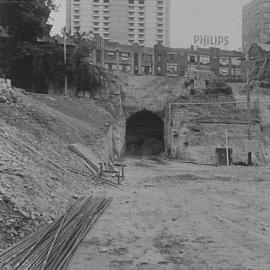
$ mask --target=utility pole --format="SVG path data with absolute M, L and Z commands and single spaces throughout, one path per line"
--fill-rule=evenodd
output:
M 227 128 L 225 133 L 226 141 L 226 154 L 227 166 L 231 165 L 230 164 L 229 157 L 229 153 L 228 138 L 228 131 Z
M 67 51 L 66 36 L 66 26 L 63 30 L 64 47 L 64 56 L 65 72 L 65 79 L 64 77 L 65 85 L 64 92 L 65 96 L 68 96 L 67 80 L 66 68 L 67 60 Z
M 251 118 L 250 101 L 250 93 L 251 89 L 249 71 L 249 57 L 247 53 L 246 58 L 246 74 L 247 98 L 247 130 L 248 140 L 250 143 L 251 139 L 251 124 L 250 126 Z M 248 164 L 249 166 L 252 165 L 252 153 L 250 152 L 248 152 Z

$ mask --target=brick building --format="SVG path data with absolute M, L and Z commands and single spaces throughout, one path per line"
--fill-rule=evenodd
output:
M 194 71 L 207 71 L 212 72 L 218 77 L 225 80 L 232 81 L 240 81 L 242 72 L 241 65 L 241 59 L 242 53 L 235 51 L 221 50 L 218 48 L 197 48 L 195 49 L 193 45 L 188 49 L 179 49 L 169 48 L 165 47 L 160 44 L 157 44 L 154 49 L 155 69 L 155 74 L 163 76 L 167 75 L 172 76 L 184 76 L 188 73 Z
M 248 53 L 249 58 L 252 59 L 249 64 L 249 69 L 251 73 L 250 75 L 250 79 L 257 80 L 265 80 L 270 78 L 270 45 L 268 44 L 254 43 L 250 46 Z
M 270 42 L 270 0 L 252 0 L 242 8 L 242 48 L 243 52 L 247 52 L 252 43 L 256 42 L 261 43 L 265 43 Z
M 132 45 L 125 45 L 114 42 L 105 41 L 101 42 L 102 43 L 97 42 L 94 47 L 89 46 L 89 63 L 97 65 L 103 67 L 110 71 L 117 71 L 137 75 L 154 75 L 154 50 L 151 48 L 140 46 L 136 43 Z
M 141 46 L 136 43 L 129 45 L 125 45 L 105 40 L 96 34 L 92 40 L 86 40 L 82 42 L 86 48 L 88 59 L 90 63 L 104 68 L 110 71 L 127 73 L 133 75 L 149 76 L 153 75 L 158 76 L 184 76 L 193 71 L 214 73 L 218 77 L 227 81 L 241 81 L 242 77 L 241 61 L 242 53 L 234 51 L 221 50 L 218 48 L 196 48 L 192 47 L 188 49 L 178 48 L 172 48 L 166 47 L 161 44 L 156 44 L 153 48 Z M 59 37 L 54 37 L 55 42 L 63 44 L 63 38 Z M 71 40 L 69 46 L 76 46 Z

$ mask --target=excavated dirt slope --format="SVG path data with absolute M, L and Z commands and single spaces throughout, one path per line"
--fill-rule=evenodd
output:
M 22 237 L 41 225 L 48 222 L 63 213 L 71 202 L 71 198 L 76 198 L 91 194 L 95 184 L 86 177 L 69 171 L 69 169 L 87 170 L 80 159 L 68 149 L 69 144 L 80 143 L 90 146 L 94 152 L 102 158 L 107 155 L 105 147 L 108 143 L 108 131 L 116 122 L 116 115 L 121 119 L 122 113 L 119 109 L 120 105 L 111 98 L 111 102 L 106 104 L 106 109 L 103 100 L 95 101 L 87 99 L 29 94 L 22 90 L 11 89 L 13 90 L 1 90 L 0 95 L 2 99 L 0 106 L 0 249 L 5 247 Z

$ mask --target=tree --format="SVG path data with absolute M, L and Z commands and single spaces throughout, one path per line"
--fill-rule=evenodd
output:
M 20 0 L 16 1 L 0 1 L 0 25 L 4 26 L 7 30 L 9 35 L 12 40 L 17 42 L 22 41 L 35 42 L 38 37 L 41 38 L 49 35 L 50 27 L 47 23 L 51 10 L 55 8 L 55 5 L 53 4 L 53 0 L 25 0 L 21 1 Z
M 2 72 L 12 80 L 14 86 L 24 88 L 30 91 L 38 90 L 40 92 L 44 93 L 48 82 L 48 72 L 47 68 L 51 66 L 48 62 L 49 57 L 47 56 L 53 51 L 47 52 L 43 45 L 37 43 L 37 39 L 45 36 L 49 36 L 51 26 L 47 24 L 47 22 L 51 10 L 55 8 L 52 0 L 20 0 L 16 1 L 4 1 L 0 2 L 0 25 L 4 26 L 7 30 L 9 37 L 1 40 L 0 45 L 0 61 Z
M 107 78 L 105 71 L 101 68 L 97 66 L 93 65 L 89 63 L 87 58 L 88 52 L 88 48 L 80 44 L 80 41 L 75 48 L 70 58 L 69 64 L 70 64 L 71 71 L 73 78 L 73 83 L 76 89 L 76 95 L 79 95 L 80 92 L 83 91 L 85 97 L 85 93 L 88 92 L 91 97 L 94 97 L 97 92 L 101 87 L 105 85 L 105 82 Z

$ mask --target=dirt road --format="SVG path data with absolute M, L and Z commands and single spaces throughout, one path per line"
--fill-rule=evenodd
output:
M 102 217 L 80 246 L 71 263 L 69 270 L 140 270 L 179 270 L 190 269 L 199 270 L 241 270 L 247 269 L 258 270 L 270 270 L 270 223 L 269 170 L 265 168 L 231 167 L 212 167 L 184 164 L 178 162 L 150 160 L 128 159 L 127 179 L 120 190 L 97 191 L 97 193 L 115 197 L 112 205 Z

